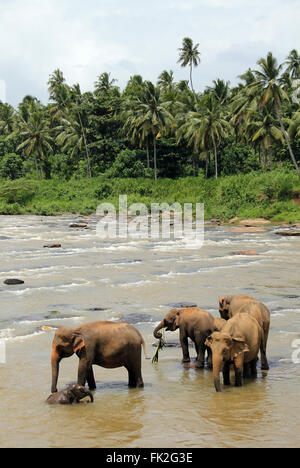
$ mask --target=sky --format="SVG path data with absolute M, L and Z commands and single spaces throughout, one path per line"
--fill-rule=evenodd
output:
M 300 0 L 83 0 L 0 0 L 0 98 L 15 106 L 28 94 L 35 96 L 46 104 L 48 100 L 47 82 L 51 73 L 58 68 L 62 70 L 69 85 L 79 83 L 83 91 L 92 91 L 100 73 L 109 72 L 122 90 L 132 75 L 139 74 L 146 80 L 156 81 L 162 70 L 173 70 L 176 81 L 189 78 L 189 71 L 180 67 L 177 61 L 182 39 L 187 36 L 200 45 L 201 63 L 194 73 L 194 88 L 200 91 L 211 85 L 213 80 L 220 78 L 235 84 L 239 76 L 250 67 L 255 68 L 257 60 L 272 51 L 281 63 L 293 48 L 299 49 L 300 39 L 299 19 L 300 15 Z

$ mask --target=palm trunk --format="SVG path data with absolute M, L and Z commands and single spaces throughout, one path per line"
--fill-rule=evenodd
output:
M 215 163 L 215 176 L 217 180 L 218 178 L 218 164 L 217 149 L 214 136 L 212 133 L 213 146 L 214 146 Z
M 153 142 L 154 148 L 154 170 L 155 180 L 157 180 L 157 153 L 156 142 L 156 138 L 154 135 L 154 144 Z
M 34 159 L 36 171 L 37 178 L 39 181 L 40 176 L 39 178 L 39 169 L 38 167 L 36 155 L 34 153 Z
M 195 95 L 195 91 L 194 90 L 192 77 L 193 67 L 191 63 L 190 68 L 190 77 L 191 89 L 194 95 Z
M 293 152 L 288 134 L 284 127 L 280 110 L 278 103 L 276 103 L 275 106 L 278 119 L 280 123 L 280 126 L 287 144 L 292 161 L 297 172 L 299 179 L 300 177 L 300 169 L 297 163 L 295 156 Z
M 90 160 L 89 154 L 86 137 L 82 122 L 81 117 L 79 112 L 78 111 L 78 115 L 80 123 L 82 133 L 84 141 L 85 149 L 86 153 L 87 165 L 87 173 L 89 178 L 92 178 Z
M 149 148 L 148 143 L 146 147 L 147 159 L 147 168 L 149 171 L 150 167 L 150 161 Z

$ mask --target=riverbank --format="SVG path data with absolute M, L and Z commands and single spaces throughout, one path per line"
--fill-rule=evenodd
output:
M 143 203 L 150 209 L 152 203 L 167 203 L 171 205 L 175 202 L 182 204 L 187 203 L 205 203 L 205 220 L 214 218 L 226 223 L 233 218 L 244 219 L 263 218 L 272 222 L 300 223 L 300 183 L 295 171 L 278 169 L 271 172 L 265 173 L 258 172 L 241 175 L 224 177 L 217 180 L 213 179 L 206 180 L 202 177 L 195 178 L 191 177 L 174 180 L 168 179 L 162 179 L 155 181 L 151 179 L 106 179 L 102 177 L 66 181 L 62 180 L 51 180 L 33 181 L 24 179 L 0 182 L 0 215 L 24 215 L 29 214 L 47 216 L 60 215 L 69 213 L 87 215 L 95 213 L 98 205 L 103 202 L 113 203 L 116 209 L 119 205 L 119 195 L 128 195 L 128 207 L 133 203 Z

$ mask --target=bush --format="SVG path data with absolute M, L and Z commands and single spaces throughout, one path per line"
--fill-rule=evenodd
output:
M 15 154 L 16 153 L 10 153 L 0 158 L 0 178 L 9 179 L 14 180 L 22 177 L 23 173 L 23 160 L 20 156 Z
M 105 174 L 108 178 L 132 178 L 147 177 L 147 170 L 139 158 L 141 155 L 139 151 L 123 150 L 118 155 L 115 161 L 112 166 Z
M 5 201 L 10 204 L 19 203 L 24 203 L 31 199 L 35 195 L 37 188 L 36 182 L 23 179 L 19 179 L 15 181 L 5 182 L 0 189 L 0 197 Z

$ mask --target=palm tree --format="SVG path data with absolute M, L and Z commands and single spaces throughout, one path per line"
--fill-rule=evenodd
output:
M 115 84 L 117 80 L 113 79 L 110 78 L 110 73 L 104 72 L 98 77 L 98 81 L 95 84 L 95 95 L 99 94 L 103 92 L 105 93 L 114 88 L 116 88 Z
M 270 170 L 273 166 L 272 145 L 275 143 L 273 142 L 280 141 L 283 145 L 284 141 L 284 137 L 282 131 L 278 122 L 274 117 L 271 111 L 266 107 L 262 113 L 253 115 L 252 120 L 248 124 L 246 128 L 246 132 L 249 137 L 250 141 L 256 144 L 260 144 L 263 149 L 265 154 L 269 156 Z
M 193 67 L 197 67 L 201 62 L 199 48 L 200 44 L 194 45 L 192 39 L 188 37 L 184 37 L 182 47 L 179 49 L 180 55 L 178 62 L 183 67 L 190 66 L 190 78 L 191 88 L 194 94 L 195 94 L 193 83 L 192 75 L 193 71 Z
M 290 75 L 292 79 L 299 79 L 300 77 L 300 57 L 297 50 L 293 49 L 289 54 L 286 60 L 285 64 L 287 64 L 287 71 Z
M 13 107 L 8 104 L 4 104 L 0 103 L 0 134 L 7 136 L 11 134 L 13 131 L 15 123 L 15 111 Z
M 280 127 L 283 134 L 293 163 L 299 177 L 300 179 L 300 170 L 293 152 L 288 134 L 284 126 L 282 116 L 282 107 L 283 101 L 289 101 L 289 96 L 282 87 L 280 80 L 281 76 L 281 72 L 283 65 L 278 65 L 277 61 L 271 52 L 269 52 L 266 59 L 262 58 L 257 62 L 260 67 L 260 70 L 254 70 L 255 78 L 255 82 L 248 87 L 249 93 L 249 97 L 257 100 L 258 104 L 261 108 L 265 108 L 266 105 L 270 105 L 274 111 L 280 124 Z
M 171 69 L 169 72 L 166 70 L 164 70 L 159 76 L 157 84 L 163 92 L 173 91 L 174 89 L 174 73 Z
M 168 110 L 169 103 L 162 100 L 160 89 L 148 81 L 144 85 L 144 92 L 142 98 L 136 98 L 135 104 L 136 118 L 133 123 L 136 127 L 136 131 L 141 131 L 141 129 L 145 139 L 152 139 L 153 143 L 154 159 L 154 175 L 156 180 L 158 175 L 157 168 L 157 141 L 173 119 L 172 115 Z
M 52 152 L 52 138 L 49 131 L 49 122 L 46 114 L 43 109 L 36 109 L 31 112 L 27 120 L 26 120 L 21 117 L 18 123 L 18 128 L 16 132 L 23 141 L 18 147 L 16 151 L 24 150 L 26 157 L 33 157 L 35 163 L 37 178 L 39 178 L 39 174 L 38 159 L 42 162 L 48 152 Z
M 206 153 L 206 176 L 208 171 L 208 164 L 210 157 L 210 152 L 213 152 L 215 163 L 215 177 L 218 178 L 218 147 L 224 138 L 228 136 L 230 131 L 230 126 L 224 115 L 224 110 L 213 94 L 204 96 L 197 108 L 197 110 L 189 113 L 185 122 L 181 128 L 179 128 L 177 134 L 179 142 L 182 137 L 187 141 L 188 145 L 193 147 L 195 151 Z

